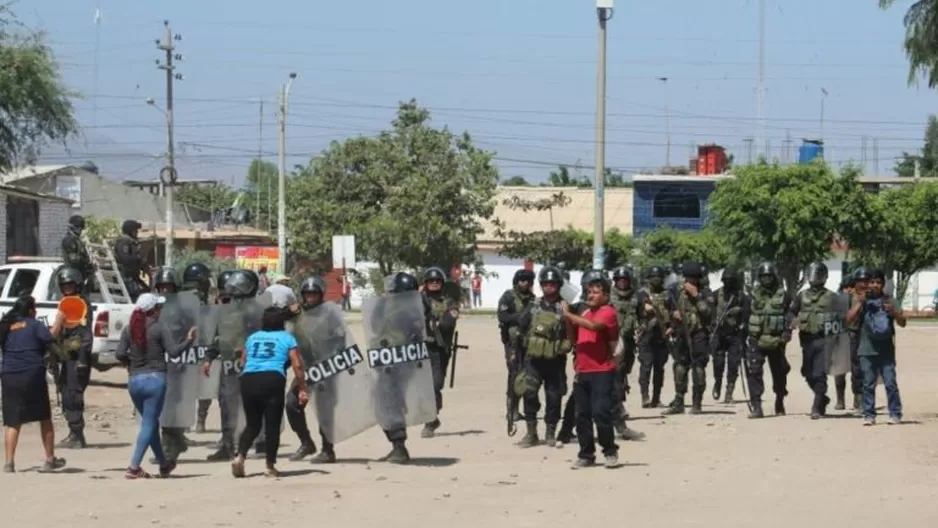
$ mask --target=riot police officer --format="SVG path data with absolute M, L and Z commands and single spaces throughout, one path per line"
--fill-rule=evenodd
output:
M 536 297 L 531 290 L 535 277 L 534 271 L 520 269 L 515 272 L 512 281 L 512 288 L 505 291 L 499 299 L 497 313 L 500 335 L 504 350 L 506 366 L 508 372 L 506 400 L 508 417 L 505 417 L 513 422 L 521 420 L 519 408 L 520 400 L 514 395 L 514 380 L 519 368 L 520 350 L 522 346 L 519 328 L 521 314 Z
M 709 360 L 708 331 L 713 315 L 713 301 L 701 284 L 703 275 L 701 266 L 697 262 L 687 261 L 682 265 L 683 281 L 671 287 L 669 298 L 669 308 L 671 319 L 670 329 L 677 340 L 672 350 L 674 363 L 673 370 L 675 385 L 675 397 L 664 414 L 682 414 L 685 409 L 684 399 L 687 389 L 689 372 L 692 379 L 692 414 L 700 414 L 702 410 L 702 400 L 706 385 L 706 366 Z
M 457 320 L 459 316 L 459 302 L 444 295 L 443 286 L 446 281 L 446 275 L 440 267 L 432 267 L 427 270 L 423 279 L 423 295 L 425 304 L 428 308 L 427 327 L 427 344 L 432 365 L 437 412 L 439 413 L 443 405 L 442 391 L 444 387 L 447 370 L 451 357 L 451 351 Z M 426 424 L 420 435 L 424 438 L 430 438 L 434 436 L 435 432 L 441 425 L 439 418 Z
M 59 443 L 59 447 L 74 449 L 81 449 L 87 447 L 84 431 L 85 426 L 84 415 L 84 394 L 90 380 L 90 372 L 93 338 L 91 327 L 90 302 L 83 296 L 87 309 L 84 320 L 76 325 L 66 325 L 56 340 L 63 343 L 72 342 L 78 344 L 77 350 L 68 350 L 66 359 L 60 363 L 56 379 L 57 388 L 61 394 L 62 411 L 69 427 L 69 435 Z M 79 270 L 67 267 L 58 272 L 57 283 L 62 296 L 70 296 L 81 295 L 81 287 L 84 283 L 84 278 Z
M 532 303 L 522 316 L 520 328 L 524 336 L 524 360 L 523 371 L 526 389 L 523 399 L 526 433 L 518 445 L 522 447 L 531 447 L 539 444 L 537 425 L 537 414 L 541 407 L 538 394 L 542 384 L 545 392 L 545 419 L 546 427 L 545 440 L 548 445 L 556 443 L 556 429 L 561 417 L 561 402 L 566 390 L 566 356 L 572 349 L 571 336 L 567 336 L 566 326 L 561 304 L 560 290 L 564 283 L 562 271 L 554 266 L 547 266 L 539 272 L 538 279 L 543 295 Z
M 742 279 L 737 269 L 726 266 L 721 277 L 722 287 L 715 293 L 715 325 L 711 339 L 713 354 L 713 367 L 714 379 L 713 396 L 714 400 L 720 400 L 724 370 L 727 384 L 724 396 L 724 404 L 732 403 L 734 390 L 747 342 L 747 327 L 751 304 L 750 298 L 743 289 Z
M 656 265 L 650 267 L 646 274 L 647 286 L 636 293 L 636 312 L 637 326 L 635 338 L 638 350 L 638 358 L 640 366 L 639 383 L 642 396 L 642 408 L 658 407 L 661 403 L 661 392 L 664 382 L 665 373 L 664 368 L 667 363 L 671 346 L 669 329 L 670 321 L 670 313 L 667 306 L 669 294 L 664 285 L 668 273 L 664 267 Z M 648 392 L 651 384 L 652 393 Z
M 203 305 L 207 305 L 209 301 L 208 297 L 211 289 L 211 282 L 212 274 L 210 268 L 206 265 L 199 262 L 188 264 L 183 272 L 181 290 L 184 291 L 193 291 L 198 295 Z
M 627 266 L 622 266 L 614 270 L 612 277 L 611 303 L 617 310 L 620 333 L 619 346 L 622 352 L 616 355 L 617 369 L 616 374 L 619 417 L 615 424 L 620 437 L 625 431 L 625 420 L 628 416 L 625 405 L 629 387 L 628 377 L 631 373 L 636 357 L 636 349 L 635 332 L 637 328 L 637 300 L 636 289 L 633 285 L 633 273 L 631 268 Z
M 764 261 L 757 270 L 757 281 L 752 292 L 752 305 L 748 325 L 749 345 L 746 360 L 752 412 L 749 417 L 756 419 L 764 417 L 761 399 L 765 389 L 763 376 L 764 364 L 768 360 L 775 396 L 775 415 L 786 415 L 784 399 L 787 395 L 787 375 L 790 370 L 790 366 L 785 355 L 785 348 L 791 337 L 791 316 L 788 312 L 791 304 L 791 297 L 782 285 L 774 264 Z
M 121 229 L 122 233 L 115 243 L 115 256 L 119 269 L 132 300 L 136 299 L 141 293 L 149 291 L 149 287 L 142 281 L 140 274 L 149 274 L 149 266 L 141 255 L 138 238 L 139 231 L 143 226 L 135 220 L 125 220 Z
M 202 398 L 198 400 L 196 433 L 205 433 L 207 417 L 213 400 L 209 398 Z M 225 286 L 228 279 L 234 272 L 234 270 L 224 270 L 219 273 L 216 279 L 216 293 L 215 304 L 224 304 L 228 298 L 225 292 Z M 219 446 L 222 444 L 219 441 Z
M 74 215 L 69 218 L 67 228 L 67 232 L 61 243 L 62 257 L 66 266 L 76 270 L 82 274 L 84 281 L 80 286 L 83 294 L 88 294 L 88 283 L 94 275 L 94 268 L 81 236 L 85 226 L 85 221 L 83 217 L 79 215 Z
M 828 269 L 823 262 L 816 262 L 809 265 L 806 277 L 810 287 L 798 295 L 792 303 L 790 309 L 791 319 L 797 318 L 797 325 L 799 332 L 799 339 L 802 349 L 802 374 L 815 396 L 811 409 L 811 418 L 815 420 L 825 416 L 830 399 L 827 395 L 828 358 L 827 349 L 828 340 L 825 331 L 825 324 L 841 312 L 838 301 L 838 295 L 825 287 L 828 277 Z

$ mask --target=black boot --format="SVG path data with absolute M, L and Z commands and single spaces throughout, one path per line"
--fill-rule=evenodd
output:
M 310 437 L 309 439 L 302 440 L 300 445 L 296 451 L 289 457 L 289 461 L 302 461 L 306 456 L 314 455 L 317 451 L 317 447 Z
M 392 442 L 392 450 L 381 460 L 396 464 L 407 464 L 410 460 L 410 456 L 403 440 L 400 440 Z
M 690 413 L 694 415 L 698 415 L 702 413 L 702 405 L 703 393 L 704 391 L 702 387 L 701 389 L 694 389 L 692 395 L 692 407 Z
M 835 381 L 836 397 L 835 410 L 845 410 L 845 400 L 846 380 L 845 376 L 836 376 Z
M 683 395 L 678 395 L 680 396 L 675 396 L 674 400 L 669 404 L 668 408 L 663 411 L 661 415 L 670 415 L 685 414 L 685 405 Z
M 333 444 L 322 438 L 323 446 L 322 451 L 311 459 L 311 463 L 316 464 L 329 464 L 337 462 Z
M 784 396 L 776 395 L 775 404 L 775 414 L 778 416 L 786 416 L 786 410 L 784 404 Z
M 545 439 L 545 444 L 549 446 L 554 446 L 556 443 L 556 428 L 557 428 L 556 424 L 549 424 L 546 426 Z
M 723 402 L 725 404 L 733 404 L 733 398 L 734 394 L 735 384 L 729 381 L 727 384 Z
M 217 462 L 227 462 L 233 460 L 235 456 L 233 445 L 230 445 L 226 443 L 223 443 L 216 452 L 211 454 L 206 457 L 206 461 Z
M 653 389 L 652 398 L 650 404 L 650 408 L 656 408 L 661 406 L 661 389 L 662 388 L 658 387 Z
M 716 377 L 712 393 L 713 398 L 716 402 L 720 400 L 721 393 L 722 379 Z M 729 384 L 728 387 L 729 389 Z
M 83 433 L 79 432 L 71 431 L 67 437 L 57 444 L 57 447 L 67 449 L 84 449 L 87 445 Z
M 202 434 L 206 432 L 206 418 L 202 417 L 197 419 L 197 423 L 193 431 L 198 434 Z
M 526 435 L 518 442 L 517 446 L 524 448 L 534 447 L 540 443 L 537 431 L 537 421 L 526 421 Z
M 642 404 L 642 408 L 652 408 L 651 400 L 647 388 L 643 388 L 641 392 Z
M 426 423 L 421 433 L 421 438 L 433 438 L 436 430 L 440 427 L 441 423 L 439 419 L 437 419 L 432 422 Z
M 748 416 L 749 419 L 760 419 L 764 417 L 761 401 L 754 401 L 750 403 L 752 408 Z

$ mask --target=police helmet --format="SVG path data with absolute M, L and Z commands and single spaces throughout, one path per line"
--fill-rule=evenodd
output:
M 608 282 L 605 271 L 596 269 L 586 270 L 582 275 L 581 280 L 581 286 L 585 287 L 593 282 L 604 281 Z
M 226 280 L 224 286 L 225 293 L 229 296 L 236 298 L 244 298 L 256 295 L 259 285 L 259 281 L 257 275 L 252 270 L 234 270 L 231 275 Z
M 446 274 L 441 268 L 437 267 L 432 267 L 427 269 L 423 277 L 423 283 L 425 284 L 430 281 L 435 281 L 446 282 Z
M 658 278 L 663 280 L 666 277 L 667 273 L 664 267 L 658 265 L 654 265 L 649 268 L 647 275 L 647 279 Z
M 732 284 L 736 284 L 740 281 L 740 276 L 739 272 L 736 268 L 732 267 L 725 267 L 721 276 L 721 281 L 725 284 L 729 283 Z
M 516 285 L 520 282 L 525 281 L 533 283 L 535 278 L 535 275 L 533 271 L 525 269 L 520 269 L 515 272 L 513 277 L 512 284 Z
M 74 215 L 69 218 L 68 223 L 69 227 L 73 228 L 76 231 L 81 232 L 85 227 L 85 222 L 84 218 L 80 215 Z
M 325 282 L 319 276 L 310 276 L 303 280 L 300 286 L 300 293 L 318 293 L 325 296 L 326 288 Z
M 538 281 L 540 284 L 551 283 L 555 283 L 561 286 L 564 282 L 564 276 L 561 270 L 554 266 L 546 266 L 538 273 Z
M 225 294 L 226 290 L 226 284 L 228 280 L 235 272 L 235 270 L 224 270 L 218 274 L 216 282 L 217 288 L 220 294 Z
M 815 262 L 809 265 L 806 275 L 807 280 L 812 287 L 819 287 L 824 285 L 828 278 L 828 267 L 822 262 Z
M 686 261 L 680 266 L 681 272 L 684 278 L 693 279 L 700 279 L 703 275 L 703 267 L 699 264 L 693 261 Z
M 770 262 L 762 262 L 758 268 L 757 275 L 760 277 L 765 275 L 769 275 L 776 278 L 778 277 L 777 270 L 774 264 Z
M 66 267 L 60 270 L 57 275 L 57 283 L 60 288 L 67 284 L 79 285 L 84 282 L 84 277 L 80 271 L 74 268 Z
M 386 281 L 386 293 L 400 293 L 418 290 L 418 282 L 415 276 L 405 272 L 398 272 Z
M 633 280 L 633 270 L 627 266 L 620 266 L 613 271 L 612 278 L 614 282 L 621 280 Z
M 672 269 L 674 273 L 675 274 L 679 276 L 684 276 L 684 269 L 685 263 L 683 262 L 678 262 L 673 265 Z
M 855 270 L 853 277 L 855 281 L 864 281 L 872 279 L 872 270 L 865 266 L 861 266 Z
M 153 281 L 155 287 L 171 285 L 176 288 L 180 286 L 177 275 L 174 269 L 169 267 L 162 267 L 156 271 Z
M 199 262 L 195 262 L 186 266 L 184 270 L 182 279 L 183 283 L 189 283 L 206 284 L 210 281 L 211 275 L 211 271 L 209 267 L 203 263 Z

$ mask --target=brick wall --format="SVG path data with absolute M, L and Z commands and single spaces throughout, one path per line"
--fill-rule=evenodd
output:
M 61 242 L 67 231 L 67 221 L 76 209 L 72 209 L 71 204 L 57 201 L 41 200 L 39 205 L 40 209 L 39 230 L 39 241 L 42 257 L 61 257 Z

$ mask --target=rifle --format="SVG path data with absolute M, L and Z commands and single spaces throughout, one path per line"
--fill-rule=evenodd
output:
M 735 294 L 733 294 L 728 301 L 725 308 L 717 320 L 710 338 L 708 347 L 713 351 L 714 341 L 720 330 L 728 312 L 732 307 L 732 305 L 735 299 Z
M 678 322 L 678 330 L 683 336 L 688 349 L 688 355 L 692 365 L 694 360 L 694 352 L 689 330 L 687 327 L 684 313 L 678 309 L 678 303 L 675 297 L 676 290 L 670 289 L 669 287 L 669 296 L 675 307 L 675 310 L 680 312 L 681 316 Z M 679 296 L 682 294 L 678 293 L 676 294 Z
M 521 338 L 519 335 L 512 347 L 514 359 L 513 364 L 509 367 L 508 386 L 508 396 L 506 399 L 506 411 L 507 431 L 508 437 L 513 437 L 517 431 L 517 426 L 514 419 L 514 415 L 515 407 L 520 399 L 517 395 L 514 388 L 515 382 L 523 366 L 523 357 L 521 353 L 522 347 Z
M 454 333 L 453 342 L 451 346 L 450 375 L 449 388 L 453 389 L 456 370 L 456 365 L 458 350 L 463 349 L 468 350 L 468 345 L 459 345 L 459 333 L 458 331 Z

